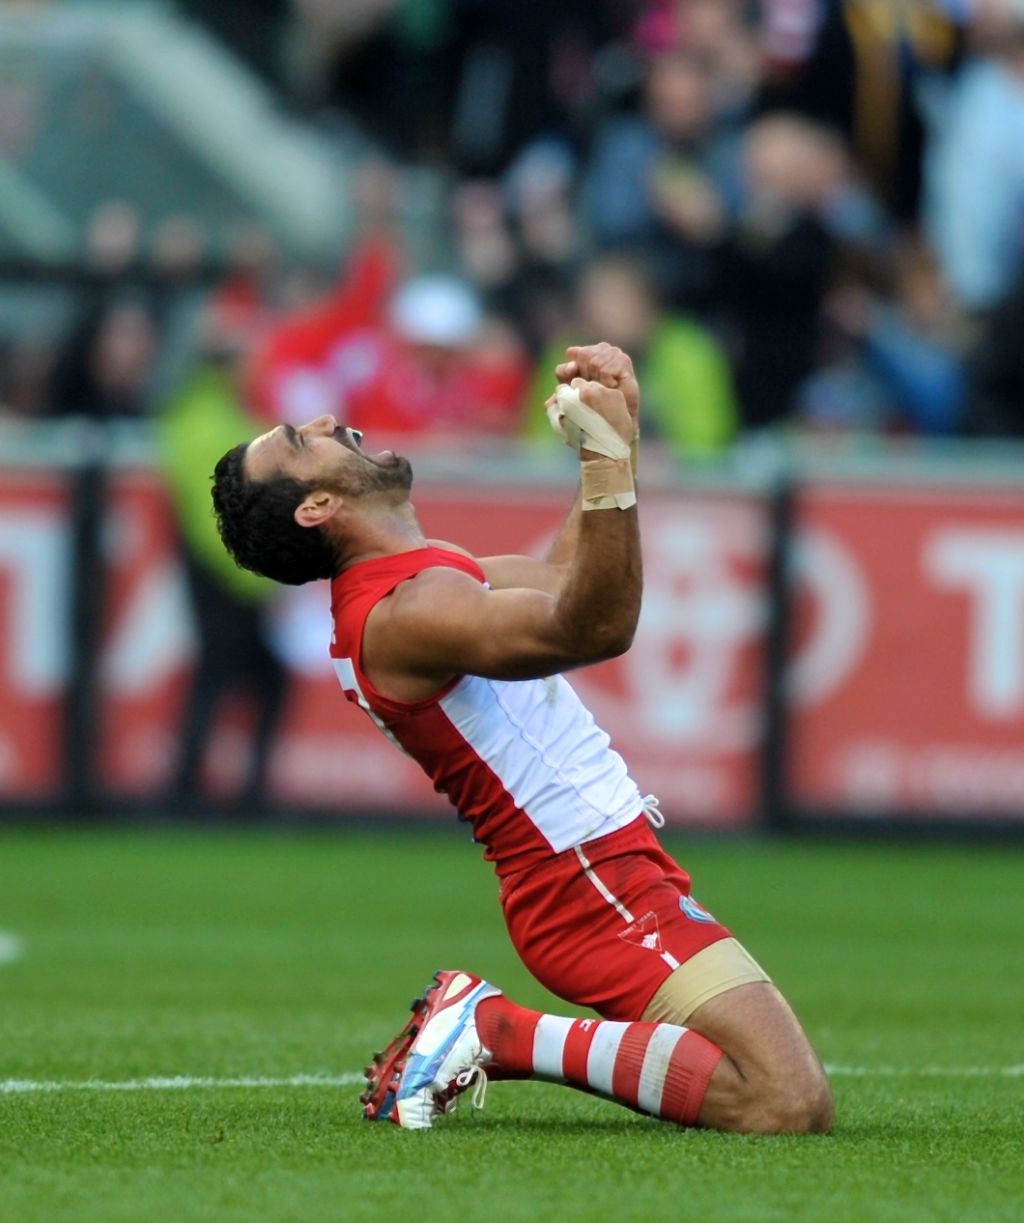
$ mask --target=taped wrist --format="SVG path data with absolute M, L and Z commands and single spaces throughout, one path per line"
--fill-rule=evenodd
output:
M 584 461 L 581 465 L 581 506 L 583 511 L 606 509 L 627 509 L 636 504 L 637 500 L 629 457 L 619 459 L 605 458 Z
M 547 412 L 552 428 L 572 448 L 578 453 L 583 448 L 616 460 L 630 458 L 631 446 L 619 434 L 615 428 L 597 412 L 582 402 L 577 389 L 562 384 L 556 391 L 555 402 L 548 407 Z

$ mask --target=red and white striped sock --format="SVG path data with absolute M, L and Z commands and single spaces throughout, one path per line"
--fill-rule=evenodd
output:
M 639 1021 L 627 1022 L 565 1018 L 522 1008 L 501 995 L 484 999 L 477 1008 L 476 1023 L 483 1044 L 495 1057 L 487 1072 L 494 1079 L 532 1078 L 561 1083 L 611 1099 L 632 1109 L 685 1126 L 694 1126 L 714 1070 L 723 1054 L 719 1048 L 694 1031 L 677 1025 Z

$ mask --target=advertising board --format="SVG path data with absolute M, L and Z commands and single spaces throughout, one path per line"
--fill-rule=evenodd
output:
M 810 487 L 801 492 L 796 558 L 803 579 L 794 632 L 798 644 L 812 633 L 829 644 L 821 665 L 810 672 L 798 662 L 790 677 L 789 786 L 795 808 L 842 814 L 1006 818 L 1024 814 L 1024 500 L 1017 493 L 983 490 Z M 816 587 L 833 591 L 830 602 L 807 598 L 807 575 Z

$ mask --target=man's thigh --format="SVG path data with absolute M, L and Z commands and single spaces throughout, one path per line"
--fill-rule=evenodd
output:
M 766 981 L 746 984 L 716 996 L 693 1012 L 686 1024 L 722 1049 L 740 1068 L 746 1077 L 777 1078 L 785 1066 L 787 1073 L 809 1070 L 820 1073 L 820 1063 L 793 1009 L 774 984 Z
M 737 940 L 730 935 L 698 950 L 683 961 L 664 980 L 642 1013 L 643 1020 L 688 1025 L 691 1016 L 712 999 L 746 984 L 757 982 L 770 982 L 770 978 Z

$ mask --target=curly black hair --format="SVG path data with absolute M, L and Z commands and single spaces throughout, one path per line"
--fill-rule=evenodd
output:
M 248 444 L 241 444 L 225 454 L 217 463 L 213 477 L 212 498 L 219 532 L 225 547 L 239 566 L 283 584 L 297 585 L 334 576 L 338 565 L 335 550 L 322 528 L 299 526 L 293 512 L 312 488 L 292 477 L 276 476 L 269 480 L 253 481 L 246 476 L 243 465 Z

